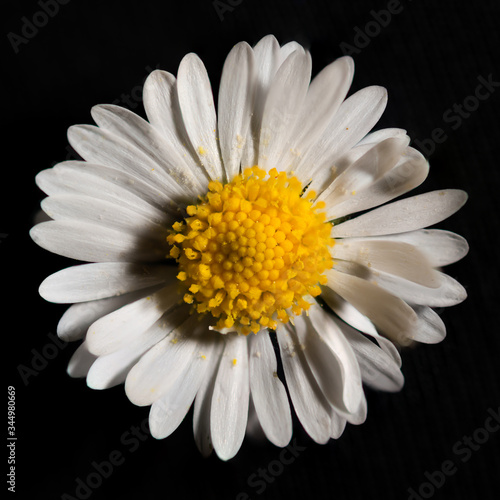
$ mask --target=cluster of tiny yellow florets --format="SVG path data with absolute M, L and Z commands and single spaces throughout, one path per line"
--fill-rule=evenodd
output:
M 169 255 L 177 260 L 180 272 L 176 276 L 185 286 L 183 300 L 192 305 L 198 313 L 209 313 L 218 319 L 215 329 L 234 328 L 243 333 L 258 332 L 262 327 L 276 328 L 278 321 L 288 323 L 291 314 L 297 315 L 310 307 L 304 295 L 318 296 L 320 292 L 319 285 L 325 283 L 324 272 L 333 265 L 329 250 L 335 241 L 330 237 L 331 225 L 325 221 L 325 214 L 319 211 L 324 205 L 320 203 L 313 204 L 314 192 L 302 197 L 303 185 L 295 178 L 273 169 L 268 173 L 257 167 L 251 167 L 225 185 L 215 180 L 209 183 L 209 191 L 199 204 L 186 207 L 188 216 L 184 221 L 175 223 L 167 239 L 172 246 Z

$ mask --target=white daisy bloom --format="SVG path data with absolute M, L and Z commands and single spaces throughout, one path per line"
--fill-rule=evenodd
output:
M 466 299 L 464 287 L 438 269 L 462 258 L 469 248 L 462 237 L 444 230 L 424 229 L 449 217 L 467 201 L 465 192 L 445 189 L 386 203 L 420 185 L 428 174 L 428 161 L 411 146 L 404 130 L 392 128 L 369 133 L 383 113 L 387 100 L 386 89 L 373 85 L 346 98 L 355 70 L 351 57 L 340 57 L 311 80 L 311 55 L 295 42 L 280 47 L 274 36 L 266 36 L 253 48 L 242 41 L 231 50 L 223 68 L 216 112 L 209 79 L 201 59 L 190 53 L 181 62 L 177 76 L 156 69 L 144 85 L 144 104 L 148 121 L 121 107 L 100 104 L 91 111 L 97 126 L 81 125 L 69 128 L 69 142 L 85 161 L 65 161 L 37 175 L 37 184 L 47 195 L 41 206 L 50 219 L 32 228 L 32 240 L 49 251 L 87 263 L 68 268 L 49 276 L 40 287 L 41 296 L 55 303 L 73 303 L 60 320 L 57 333 L 66 341 L 84 339 L 69 363 L 68 373 L 75 377 L 86 376 L 89 387 L 102 390 L 124 382 L 127 396 L 135 405 L 150 405 L 150 430 L 155 438 L 164 438 L 176 429 L 194 402 L 194 437 L 201 452 L 208 455 L 212 449 L 225 461 L 237 454 L 250 423 L 256 420 L 270 442 L 286 447 L 292 436 L 291 405 L 304 429 L 318 444 L 340 436 L 347 423 L 363 423 L 367 409 L 362 383 L 383 391 L 398 391 L 403 384 L 398 346 L 416 342 L 437 343 L 445 337 L 445 325 L 432 307 L 452 306 Z

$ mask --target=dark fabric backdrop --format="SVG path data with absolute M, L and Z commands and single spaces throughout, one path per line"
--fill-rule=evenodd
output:
M 3 16 L 5 59 L 3 104 L 6 132 L 2 178 L 4 208 L 0 230 L 3 269 L 3 329 L 8 384 L 16 390 L 16 493 L 18 498 L 77 499 L 155 498 L 254 499 L 486 499 L 498 498 L 499 430 L 498 232 L 498 141 L 499 63 L 499 3 L 493 0 L 470 2 L 418 0 L 361 1 L 293 0 L 151 1 L 41 0 L 9 2 Z M 172 436 L 159 442 L 140 430 L 149 412 L 128 402 L 122 386 L 101 392 L 88 389 L 84 380 L 69 379 L 65 367 L 76 346 L 54 341 L 57 322 L 67 306 L 47 303 L 37 295 L 38 284 L 50 273 L 73 263 L 38 248 L 27 235 L 43 195 L 34 184 L 35 173 L 72 156 L 67 146 L 66 128 L 75 123 L 91 123 L 90 109 L 94 104 L 115 102 L 144 116 L 141 100 L 142 83 L 151 69 L 162 68 L 175 74 L 182 56 L 193 50 L 203 58 L 216 91 L 223 61 L 230 48 L 241 39 L 253 44 L 271 32 L 283 43 L 296 39 L 312 52 L 314 73 L 345 52 L 355 57 L 356 72 L 352 91 L 374 83 L 388 88 L 389 105 L 378 127 L 393 126 L 408 129 L 417 147 L 431 159 L 430 177 L 416 192 L 442 188 L 465 188 L 471 197 L 464 209 L 440 226 L 466 236 L 472 249 L 465 259 L 447 269 L 468 288 L 469 298 L 459 306 L 439 311 L 448 329 L 448 337 L 439 345 L 421 345 L 402 352 L 406 385 L 398 395 L 367 390 L 369 414 L 364 426 L 348 426 L 342 437 L 323 446 L 314 444 L 297 424 L 292 449 L 282 456 L 279 448 L 246 440 L 237 457 L 225 464 L 214 456 L 204 460 L 196 449 L 192 435 L 192 412 Z

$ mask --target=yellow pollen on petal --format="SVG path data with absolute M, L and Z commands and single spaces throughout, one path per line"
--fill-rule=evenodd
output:
M 255 166 L 234 177 L 231 182 L 224 184 L 218 181 L 211 181 L 206 194 L 197 205 L 189 205 L 186 210 L 188 215 L 184 221 L 174 223 L 166 240 L 171 246 L 169 255 L 177 261 L 179 268 L 178 277 L 185 303 L 192 304 L 194 312 L 213 316 L 216 330 L 232 328 L 243 334 L 256 333 L 263 328 L 276 328 L 278 324 L 293 321 L 293 316 L 308 310 L 310 304 L 303 297 L 320 295 L 320 285 L 327 283 L 325 272 L 334 265 L 329 251 L 336 241 L 330 236 L 332 224 L 325 221 L 324 202 L 314 203 L 315 193 L 311 191 L 304 195 L 302 183 L 294 176 L 272 169 L 268 173 Z

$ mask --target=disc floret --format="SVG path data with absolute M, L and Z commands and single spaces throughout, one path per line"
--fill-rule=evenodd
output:
M 330 236 L 331 224 L 325 221 L 324 206 L 321 202 L 314 204 L 315 193 L 310 191 L 303 197 L 303 186 L 297 178 L 272 168 L 268 173 L 256 166 L 248 169 L 226 184 L 216 181 L 209 182 L 209 191 L 198 204 L 187 207 L 187 216 L 184 221 L 175 223 L 167 239 L 171 246 L 170 257 L 175 258 L 179 266 L 177 277 L 184 287 L 183 301 L 192 305 L 198 314 L 210 314 L 217 319 L 216 329 L 234 328 L 243 333 L 257 332 L 264 327 L 275 329 L 278 322 L 287 323 L 292 315 L 298 315 L 311 306 L 304 297 L 320 295 L 320 285 L 326 282 L 324 272 L 332 267 L 333 263 L 329 249 L 335 242 Z

